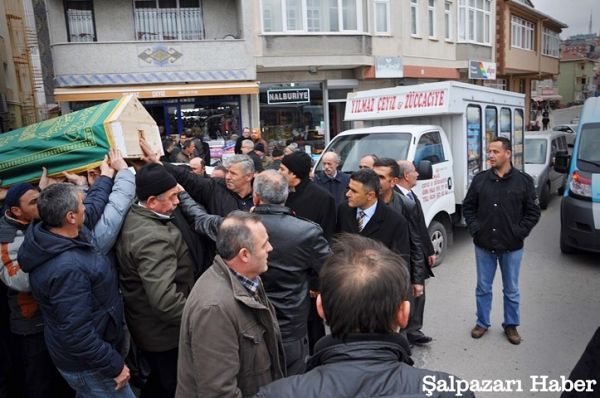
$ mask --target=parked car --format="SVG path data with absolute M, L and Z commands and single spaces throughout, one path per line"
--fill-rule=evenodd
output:
M 555 192 L 563 194 L 566 182 L 566 175 L 556 172 L 553 167 L 556 154 L 560 151 L 568 153 L 567 138 L 568 133 L 556 131 L 545 132 L 531 131 L 525 133 L 525 150 L 524 152 L 525 172 L 533 178 L 541 208 L 546 209 L 551 198 L 551 194 Z
M 554 132 L 555 131 L 561 131 L 567 133 L 566 140 L 567 138 L 567 143 L 569 147 L 573 147 L 575 141 L 578 124 L 560 124 L 562 125 L 557 125 L 553 127 Z

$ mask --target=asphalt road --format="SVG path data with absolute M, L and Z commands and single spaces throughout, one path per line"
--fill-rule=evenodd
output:
M 520 273 L 521 303 L 521 325 L 518 329 L 524 341 L 518 346 L 511 345 L 505 338 L 501 325 L 503 320 L 501 278 L 499 269 L 496 274 L 491 329 L 479 340 L 472 339 L 469 332 L 475 323 L 475 296 L 476 276 L 473 243 L 466 229 L 456 229 L 454 241 L 443 264 L 433 270 L 437 276 L 428 280 L 424 332 L 435 339 L 428 347 L 414 347 L 413 356 L 417 366 L 452 373 L 466 380 L 497 379 L 522 381 L 523 392 L 503 393 L 478 393 L 477 397 L 559 397 L 559 392 L 533 392 L 531 376 L 545 375 L 557 380 L 561 375 L 568 376 L 595 331 L 600 325 L 600 255 L 588 254 L 562 255 L 559 248 L 560 198 L 554 195 L 547 210 L 543 211 L 539 222 L 525 242 L 525 252 Z

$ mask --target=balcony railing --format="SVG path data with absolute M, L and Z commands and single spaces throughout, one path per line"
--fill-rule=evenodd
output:
M 165 40 L 202 40 L 204 36 L 202 18 L 202 10 L 199 8 L 165 8 L 161 9 L 135 9 L 135 19 L 136 39 L 144 41 Z

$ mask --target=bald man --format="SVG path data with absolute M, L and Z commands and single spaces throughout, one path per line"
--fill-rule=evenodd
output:
M 201 176 L 206 177 L 204 160 L 199 157 L 195 157 L 190 160 L 189 165 L 192 170 L 193 173 Z

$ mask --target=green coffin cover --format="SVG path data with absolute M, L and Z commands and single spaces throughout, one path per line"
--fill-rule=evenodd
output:
M 117 99 L 111 101 L 12 131 L 0 135 L 0 178 L 4 187 L 21 182 L 37 180 L 41 177 L 42 166 L 47 167 L 49 175 L 56 174 L 66 171 L 77 172 L 97 166 L 103 159 L 110 147 L 110 136 L 107 130 L 109 117 L 123 99 Z

